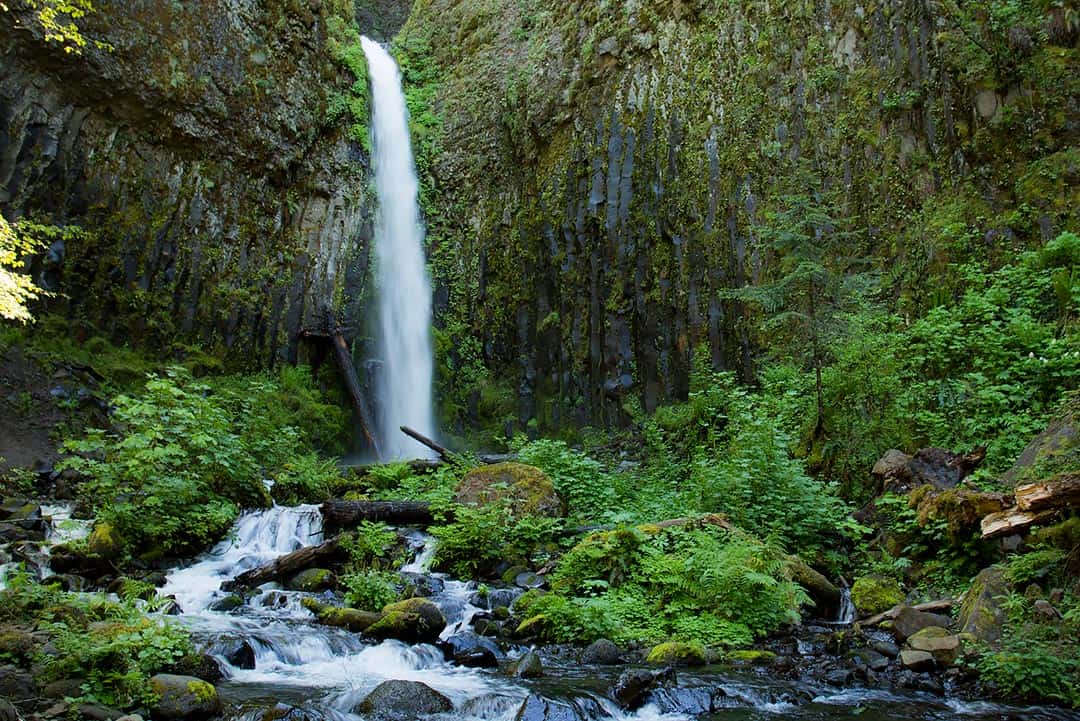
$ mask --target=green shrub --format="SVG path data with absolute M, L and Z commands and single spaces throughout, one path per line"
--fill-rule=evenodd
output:
M 400 580 L 396 573 L 376 570 L 366 570 L 343 575 L 341 580 L 346 589 L 345 602 L 348 606 L 362 610 L 377 611 L 389 604 L 399 600 L 398 584 Z
M 342 544 L 355 568 L 366 569 L 388 562 L 397 543 L 397 533 L 384 523 L 363 521 L 354 533 L 345 538 Z
M 999 695 L 1009 699 L 1034 701 L 1049 700 L 1073 706 L 1080 706 L 1080 661 L 1073 651 L 1067 651 L 1065 655 L 1056 655 L 1047 651 L 1044 647 L 1018 643 L 1009 648 L 983 655 L 975 665 L 983 678 L 996 686 Z
M 612 482 L 599 462 L 571 448 L 563 441 L 545 440 L 535 440 L 518 449 L 519 460 L 523 463 L 538 467 L 551 478 L 559 496 L 567 501 L 569 517 L 583 521 L 589 521 L 607 518 L 614 509 L 615 497 Z
M 275 501 L 282 505 L 296 505 L 302 503 L 314 503 L 323 501 L 330 497 L 332 489 L 341 478 L 341 473 L 334 459 L 323 458 L 314 452 L 307 452 L 284 462 L 280 470 L 275 476 L 271 494 Z
M 451 572 L 458 577 L 474 577 L 489 570 L 498 562 L 528 563 L 539 546 L 550 541 L 561 522 L 557 519 L 536 516 L 514 517 L 507 501 L 481 506 L 455 505 L 453 523 L 431 527 L 431 532 L 438 540 L 434 566 Z
M 73 454 L 61 464 L 89 477 L 82 489 L 84 498 L 97 510 L 99 520 L 111 525 L 128 549 L 159 549 L 165 552 L 195 551 L 223 536 L 241 508 L 268 504 L 258 462 L 234 428 L 232 417 L 214 400 L 205 384 L 193 381 L 187 372 L 173 367 L 162 377 L 151 377 L 139 396 L 120 395 L 113 400 L 112 430 L 91 429 L 84 440 L 66 442 L 65 449 Z

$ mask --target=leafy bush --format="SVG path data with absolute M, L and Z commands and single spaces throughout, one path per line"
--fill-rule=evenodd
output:
M 618 642 L 656 642 L 666 639 L 700 642 L 710 645 L 735 647 L 749 645 L 755 637 L 772 632 L 782 624 L 798 621 L 798 607 L 808 600 L 804 591 L 790 579 L 787 563 L 778 549 L 743 534 L 713 527 L 657 529 L 648 525 L 589 535 L 562 558 L 552 578 L 552 592 L 514 608 L 542 621 L 539 626 L 547 637 L 561 641 L 587 641 L 606 636 Z
M 612 513 L 615 500 L 614 488 L 610 479 L 599 462 L 571 448 L 563 441 L 545 440 L 535 440 L 518 449 L 519 461 L 538 467 L 550 476 L 558 494 L 567 501 L 569 517 L 584 521 L 604 519 Z
M 355 568 L 366 569 L 388 561 L 397 543 L 397 533 L 385 524 L 380 522 L 362 521 L 356 531 L 345 539 L 342 544 Z
M 366 570 L 343 575 L 341 580 L 346 589 L 344 602 L 350 607 L 373 611 L 378 611 L 388 604 L 398 600 L 399 596 L 397 587 L 400 580 L 397 574 L 388 571 Z
M 1018 700 L 1050 700 L 1074 706 L 1080 706 L 1080 660 L 1073 654 L 1061 656 L 1050 653 L 1043 646 L 1015 643 L 1005 649 L 983 655 L 977 663 L 976 667 L 984 679 L 993 683 L 1003 697 Z
M 461 505 L 454 506 L 454 519 L 452 523 L 430 528 L 438 540 L 434 567 L 448 570 L 460 577 L 470 577 L 489 570 L 498 562 L 527 562 L 539 546 L 549 541 L 560 524 L 560 520 L 543 517 L 527 516 L 518 519 L 512 514 L 508 503 L 501 502 L 477 507 Z
M 314 452 L 307 452 L 284 462 L 280 470 L 275 476 L 271 494 L 276 502 L 283 505 L 296 505 L 300 503 L 311 503 L 325 501 L 331 494 L 331 490 L 342 476 L 335 460 L 321 457 Z
M 173 368 L 163 377 L 151 377 L 140 396 L 121 395 L 114 399 L 113 430 L 91 429 L 84 440 L 66 442 L 65 449 L 75 454 L 64 461 L 63 467 L 75 469 L 89 478 L 82 488 L 85 499 L 97 509 L 99 519 L 111 525 L 127 548 L 156 549 L 166 552 L 194 551 L 222 537 L 242 507 L 266 505 L 267 499 L 257 461 L 234 428 L 233 419 L 209 394 L 207 385 L 193 381 L 186 371 Z
M 35 622 L 38 629 L 46 634 L 54 651 L 40 656 L 44 663 L 43 679 L 84 678 L 80 700 L 123 709 L 151 702 L 155 699 L 149 684 L 149 677 L 168 668 L 194 650 L 188 633 L 170 618 L 145 614 L 135 601 L 114 602 L 99 594 L 66 593 L 53 586 L 43 586 L 26 574 L 15 574 L 8 577 L 8 587 L 0 593 L 0 618 L 26 623 Z

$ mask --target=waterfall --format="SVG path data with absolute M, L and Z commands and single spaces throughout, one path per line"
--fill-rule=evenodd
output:
M 364 37 L 361 44 L 367 60 L 371 88 L 373 161 L 378 200 L 375 234 L 379 325 L 378 350 L 383 363 L 376 380 L 376 396 L 378 403 L 378 438 L 382 452 L 387 459 L 429 457 L 432 451 L 400 433 L 399 426 L 407 425 L 430 437 L 435 435 L 432 401 L 433 353 L 430 334 L 431 318 L 431 289 L 424 258 L 424 233 L 417 202 L 418 188 L 408 126 L 408 115 L 399 72 L 395 61 L 380 44 Z

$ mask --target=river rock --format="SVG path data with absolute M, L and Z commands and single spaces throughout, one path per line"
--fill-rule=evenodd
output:
M 688 666 L 703 665 L 706 661 L 704 650 L 701 646 L 697 644 L 678 642 L 666 642 L 654 646 L 647 655 L 646 662 L 655 665 L 681 665 Z
M 211 683 L 215 683 L 225 678 L 219 661 L 208 653 L 192 653 L 184 656 L 166 670 L 171 674 L 186 676 L 192 676 Z
M 74 698 L 82 695 L 82 689 L 83 679 L 75 678 L 66 678 L 51 682 L 42 688 L 41 695 L 46 698 L 55 699 Z
M 214 686 L 195 677 L 170 674 L 157 674 L 150 679 L 151 688 L 160 699 L 150 708 L 154 721 L 185 721 L 189 719 L 200 721 L 216 715 L 221 711 L 222 705 Z
M 335 577 L 332 571 L 322 568 L 309 568 L 298 573 L 289 580 L 287 587 L 291 590 L 314 593 L 332 588 L 335 582 Z
M 256 666 L 256 659 L 254 649 L 248 641 L 243 639 L 236 639 L 229 642 L 228 644 L 221 652 L 227 663 L 236 668 L 248 670 L 253 670 Z
M 100 522 L 95 524 L 86 542 L 86 547 L 90 555 L 106 559 L 116 558 L 122 551 L 122 543 L 112 525 L 106 522 Z
M 960 640 L 958 636 L 950 634 L 946 629 L 941 627 L 931 626 L 917 632 L 907 639 L 907 644 L 910 649 L 928 652 L 933 656 L 938 665 L 945 667 L 950 666 L 955 662 L 960 650 Z
M 628 669 L 621 674 L 609 690 L 609 696 L 625 709 L 633 710 L 644 704 L 650 691 L 654 688 L 664 684 L 674 684 L 676 675 L 671 667 L 655 672 L 644 669 Z
M 533 651 L 529 651 L 508 667 L 508 673 L 512 676 L 520 678 L 534 678 L 542 676 L 544 674 L 542 661 L 537 653 Z
M 20 716 L 14 705 L 6 699 L 0 697 L 0 721 L 20 721 Z
M 32 675 L 21 669 L 10 665 L 0 666 L 0 697 L 15 701 L 20 701 L 35 698 L 38 694 L 38 688 Z
M 951 619 L 941 615 L 916 610 L 904 605 L 893 620 L 892 633 L 897 640 L 902 642 L 922 629 L 935 626 L 944 628 L 951 624 Z
M 437 641 L 440 634 L 446 626 L 446 620 L 437 606 L 428 600 L 421 598 L 414 598 L 384 606 L 382 617 L 365 630 L 365 634 L 375 638 L 384 639 L 391 638 L 411 643 L 433 643 Z
M 582 654 L 581 661 L 584 664 L 601 665 L 614 665 L 620 663 L 621 659 L 621 651 L 615 643 L 607 639 L 599 639 L 588 646 Z
M 704 687 L 685 688 L 673 686 L 664 686 L 651 689 L 648 696 L 649 704 L 655 704 L 659 711 L 666 714 L 680 714 L 697 717 L 722 707 L 722 701 L 714 701 L 714 696 L 722 697 L 726 693 L 720 688 L 715 689 L 715 693 Z
M 972 582 L 972 586 L 967 592 L 959 611 L 957 623 L 960 633 L 969 634 L 977 640 L 986 643 L 993 643 L 1000 640 L 1006 615 L 998 599 L 1008 594 L 1009 585 L 1001 568 L 993 566 L 981 571 Z
M 449 698 L 424 683 L 414 681 L 392 680 L 381 683 L 366 696 L 352 711 L 358 714 L 371 714 L 380 719 L 413 719 L 420 715 L 443 713 L 453 710 L 453 705 Z
M 552 701 L 536 695 L 530 695 L 523 703 L 514 717 L 514 721 L 583 721 L 583 717 L 572 705 L 561 702 Z
M 905 649 L 901 651 L 900 658 L 901 662 L 904 667 L 913 671 L 923 671 L 933 669 L 935 665 L 934 655 L 926 651 L 910 649 Z
M 882 671 L 889 667 L 890 659 L 872 648 L 866 648 L 858 651 L 854 655 L 856 660 L 870 669 L 874 671 Z
M 900 649 L 895 643 L 889 641 L 879 640 L 881 641 L 876 641 L 870 646 L 873 650 L 891 659 L 895 659 L 899 655 Z
M 532 515 L 559 516 L 563 514 L 563 504 L 554 487 L 552 480 L 539 468 L 516 462 L 505 462 L 475 468 L 466 473 L 455 489 L 455 502 L 465 505 L 482 505 L 508 499 L 516 516 Z
M 502 652 L 495 643 L 472 632 L 466 632 L 454 635 L 438 644 L 447 659 L 461 666 L 480 668 L 492 668 L 498 666 L 498 659 L 502 656 Z
M 210 610 L 218 612 L 228 612 L 244 606 L 244 600 L 239 594 L 230 594 L 213 602 L 209 607 Z
M 430 597 L 439 594 L 444 590 L 445 584 L 441 579 L 431 575 L 413 572 L 402 572 L 399 574 L 405 583 L 403 591 L 403 595 L 407 597 Z M 474 605 L 480 606 L 481 604 L 474 603 Z
M 79 721 L 115 721 L 124 716 L 124 712 L 100 704 L 92 703 L 84 703 L 77 706 Z
M 365 632 L 376 623 L 382 619 L 382 614 L 324 604 L 311 597 L 302 599 L 302 605 L 316 615 L 316 621 L 320 624 L 335 627 L 344 628 L 355 633 Z

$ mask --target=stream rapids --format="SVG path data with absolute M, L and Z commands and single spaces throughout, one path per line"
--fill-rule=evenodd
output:
M 227 719 L 256 721 L 273 707 L 293 721 L 348 721 L 365 718 L 351 712 L 375 686 L 386 680 L 421 681 L 452 699 L 455 711 L 432 717 L 445 720 L 524 721 L 654 721 L 774 719 L 823 720 L 855 717 L 875 721 L 950 719 L 1040 721 L 1080 719 L 1080 714 L 1058 709 L 964 701 L 913 691 L 898 692 L 780 680 L 770 676 L 767 669 L 700 668 L 677 671 L 677 684 L 654 691 L 645 706 L 631 713 L 620 709 L 608 696 L 606 691 L 626 666 L 583 666 L 561 654 L 540 649 L 546 669 L 543 678 L 514 680 L 496 671 L 460 667 L 446 661 L 438 647 L 425 644 L 411 646 L 392 640 L 374 643 L 346 630 L 318 625 L 300 602 L 308 594 L 265 584 L 232 610 L 214 610 L 215 603 L 230 595 L 220 588 L 237 575 L 287 553 L 323 541 L 322 518 L 318 506 L 304 505 L 249 512 L 240 517 L 228 538 L 190 564 L 171 571 L 159 594 L 174 597 L 182 612 L 178 618 L 220 663 L 227 678 L 218 686 L 223 699 L 235 709 Z M 444 639 L 467 628 L 481 602 L 475 582 L 456 580 L 427 570 L 435 549 L 431 538 L 409 530 L 414 559 L 400 570 L 435 577 L 437 593 L 430 597 L 448 619 Z M 238 668 L 229 661 L 230 653 L 244 641 L 254 652 L 254 668 Z M 550 702 L 538 716 L 525 701 L 538 696 Z M 508 660 L 521 656 L 528 647 L 514 646 L 505 649 Z

